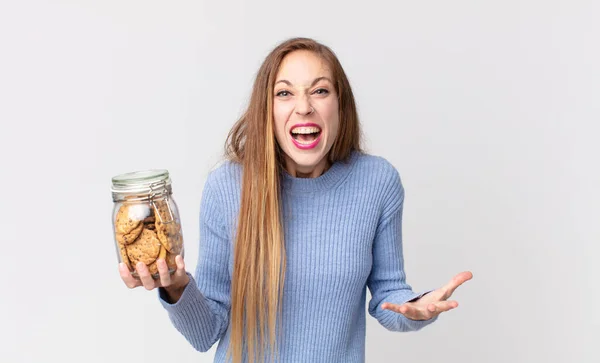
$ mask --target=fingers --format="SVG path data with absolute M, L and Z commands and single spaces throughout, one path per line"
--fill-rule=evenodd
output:
M 473 275 L 470 271 L 465 271 L 458 274 L 451 279 L 449 283 L 445 286 L 446 294 L 445 299 L 449 298 L 460 285 L 469 280 L 472 279 Z
M 442 302 L 432 303 L 427 306 L 427 311 L 428 311 L 434 314 L 438 314 L 447 311 L 451 310 L 459 306 L 457 301 L 440 301 Z
M 140 279 L 142 284 L 146 290 L 151 290 L 159 286 L 155 280 L 152 277 L 146 265 L 142 262 L 138 262 L 136 266 L 136 270 Z
M 119 263 L 119 273 L 126 286 L 130 288 L 134 288 L 140 286 L 144 286 L 145 289 L 150 290 L 160 287 L 166 287 L 174 285 L 186 285 L 189 279 L 185 270 L 185 264 L 182 256 L 178 255 L 175 260 L 177 268 L 173 274 L 170 274 L 169 267 L 164 259 L 159 259 L 156 261 L 159 275 L 159 278 L 155 280 L 150 273 L 147 266 L 143 262 L 139 262 L 135 267 L 138 277 L 139 278 L 134 277 L 127 266 L 123 263 Z
M 157 265 L 158 269 L 160 278 L 159 279 L 158 286 L 167 287 L 176 286 L 183 286 L 187 285 L 188 277 L 185 270 L 185 266 L 184 261 L 182 256 L 177 255 L 175 259 L 176 264 L 177 268 L 172 275 L 170 271 L 169 272 L 169 267 L 164 259 L 157 259 Z
M 164 287 L 170 286 L 172 282 L 171 281 L 171 275 L 169 272 L 169 268 L 164 259 L 157 259 L 157 264 L 159 275 L 160 284 Z
M 176 279 L 180 279 L 185 278 L 187 277 L 185 269 L 185 265 L 183 257 L 181 255 L 177 255 L 175 259 L 176 265 L 177 265 L 177 269 L 174 274 Z
M 141 283 L 138 279 L 134 278 L 128 268 L 124 263 L 120 263 L 119 266 L 119 272 L 122 279 L 125 283 L 127 287 L 131 289 L 141 285 Z

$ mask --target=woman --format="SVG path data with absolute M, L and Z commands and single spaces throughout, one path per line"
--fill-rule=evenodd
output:
M 404 279 L 401 226 L 404 191 L 398 173 L 389 161 L 361 152 L 359 122 L 350 84 L 337 58 L 329 48 L 310 39 L 296 38 L 282 43 L 267 56 L 257 75 L 248 109 L 230 132 L 227 143 L 228 161 L 210 173 L 204 188 L 201 206 L 199 258 L 195 277 L 186 272 L 183 259 L 177 256 L 178 270 L 170 276 L 164 261 L 158 261 L 160 280 L 152 280 L 145 265 L 136 266 L 141 279 L 135 280 L 124 265 L 120 267 L 121 276 L 129 287 L 159 288 L 159 296 L 175 327 L 198 351 L 206 351 L 220 339 L 214 362 L 225 362 L 231 355 L 234 362 L 365 362 L 365 311 L 366 287 L 371 291 L 368 312 L 388 329 L 394 331 L 415 331 L 435 321 L 440 313 L 456 307 L 458 302 L 447 300 L 458 286 L 473 276 L 469 271 L 458 274 L 444 287 L 421 294 L 414 293 Z

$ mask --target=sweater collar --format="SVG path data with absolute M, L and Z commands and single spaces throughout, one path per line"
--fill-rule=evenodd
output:
M 343 181 L 350 172 L 358 157 L 359 152 L 355 151 L 352 151 L 348 160 L 346 161 L 338 161 L 332 164 L 328 170 L 318 177 L 314 178 L 305 178 L 293 177 L 284 169 L 282 172 L 282 186 L 284 190 L 294 193 L 297 192 L 314 192 L 331 189 Z

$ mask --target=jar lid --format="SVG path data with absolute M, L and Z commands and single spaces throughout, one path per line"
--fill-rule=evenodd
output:
M 171 183 L 168 170 L 158 169 L 156 170 L 151 170 L 137 171 L 114 176 L 112 179 L 112 193 L 125 194 L 134 193 L 136 194 L 151 193 L 159 189 L 170 187 Z

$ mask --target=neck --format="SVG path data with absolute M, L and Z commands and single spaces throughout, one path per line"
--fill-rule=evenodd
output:
M 297 164 L 290 158 L 286 156 L 286 165 L 285 167 L 288 174 L 293 177 L 300 178 L 316 178 L 320 176 L 328 170 L 331 166 L 326 155 L 316 166 L 302 166 Z

